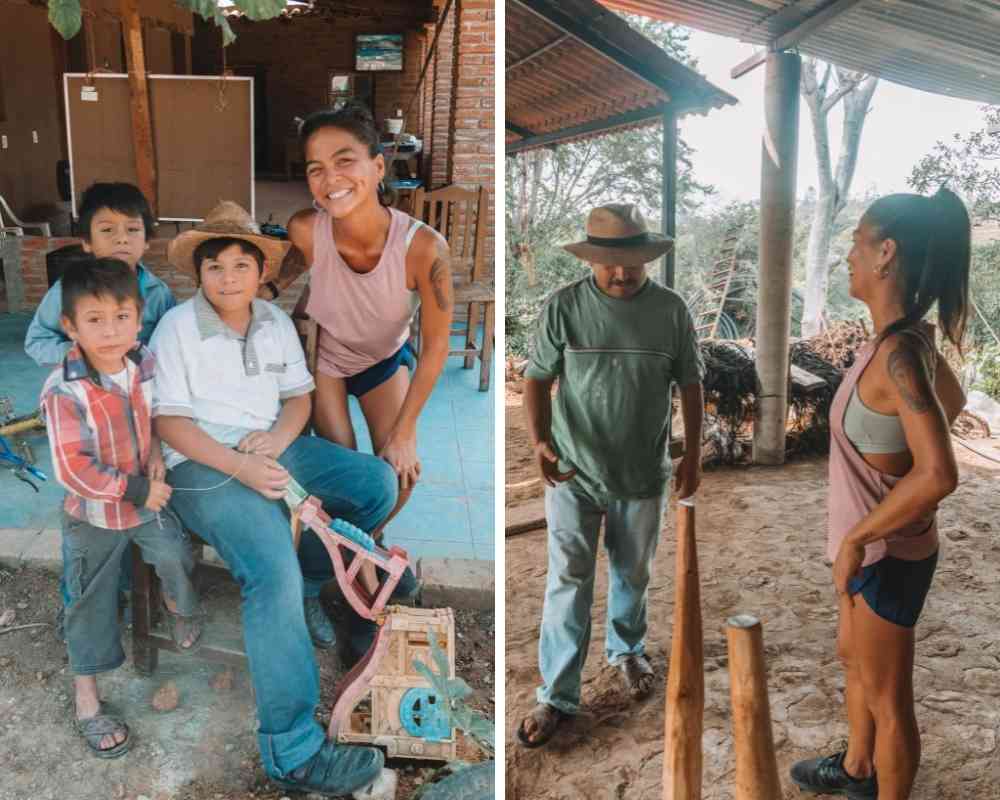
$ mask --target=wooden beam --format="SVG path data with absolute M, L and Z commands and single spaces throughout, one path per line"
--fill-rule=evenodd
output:
M 817 12 L 808 17 L 799 24 L 783 33 L 771 42 L 771 50 L 778 52 L 791 48 L 807 37 L 828 24 L 836 17 L 848 11 L 861 0 L 832 0 Z
M 736 79 L 751 71 L 765 62 L 768 54 L 768 50 L 764 49 L 756 52 L 751 56 L 733 68 L 730 74 L 732 79 Z
M 534 137 L 536 133 L 530 130 L 510 121 L 505 120 L 505 126 L 506 130 L 516 134 L 524 138 Z
M 861 0 L 831 0 L 827 4 L 811 15 L 803 19 L 797 5 L 790 6 L 767 20 L 768 24 L 779 28 L 781 32 L 769 42 L 766 48 L 757 52 L 733 68 L 730 73 L 733 80 L 751 71 L 765 62 L 769 52 L 780 52 L 794 47 L 804 39 L 828 24 L 836 17 L 842 15 Z M 795 14 L 794 22 L 786 27 L 783 20 Z
M 558 37 L 551 42 L 521 58 L 509 65 L 505 69 L 505 73 L 513 70 L 520 66 L 533 60 L 552 49 L 558 46 L 572 37 L 567 33 Z
M 129 80 L 131 117 L 136 170 L 139 188 L 147 200 L 156 218 L 156 170 L 151 121 L 148 85 L 146 72 L 141 19 L 138 9 L 138 0 L 120 0 L 120 6 Z

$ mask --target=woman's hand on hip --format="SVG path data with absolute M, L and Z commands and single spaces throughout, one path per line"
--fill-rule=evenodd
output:
M 416 433 L 402 433 L 394 430 L 389 436 L 378 455 L 390 464 L 397 474 L 399 481 L 400 489 L 411 489 L 420 479 L 421 467 L 416 451 Z
M 847 595 L 849 582 L 860 573 L 865 554 L 865 549 L 863 545 L 855 544 L 845 538 L 841 545 L 833 565 L 833 577 L 836 590 L 840 595 Z

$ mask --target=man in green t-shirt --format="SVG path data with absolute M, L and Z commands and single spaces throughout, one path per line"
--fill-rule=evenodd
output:
M 679 385 L 687 448 L 675 478 L 679 498 L 691 496 L 699 485 L 703 369 L 691 316 L 680 296 L 648 279 L 645 266 L 671 248 L 672 240 L 648 231 L 639 211 L 632 205 L 610 205 L 594 209 L 588 217 L 586 241 L 565 246 L 568 251 L 589 263 L 593 274 L 554 293 L 542 311 L 527 372 L 524 398 L 537 465 L 546 486 L 545 506 L 548 529 L 548 574 L 539 645 L 539 664 L 544 684 L 537 691 L 538 704 L 522 722 L 517 736 L 522 745 L 535 748 L 547 742 L 561 721 L 579 711 L 581 675 L 589 644 L 598 534 L 603 517 L 609 562 L 606 646 L 607 660 L 621 670 L 628 693 L 636 700 L 648 696 L 653 688 L 653 671 L 645 655 L 646 594 L 672 467 L 669 452 L 672 384 Z M 553 410 L 551 387 L 559 379 Z

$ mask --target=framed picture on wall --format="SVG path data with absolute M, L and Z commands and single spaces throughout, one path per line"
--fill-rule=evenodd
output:
M 357 34 L 356 39 L 356 70 L 368 72 L 375 71 L 403 71 L 403 60 L 404 38 L 402 34 Z

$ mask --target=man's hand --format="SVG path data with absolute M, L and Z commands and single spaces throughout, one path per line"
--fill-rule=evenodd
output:
M 270 431 L 253 431 L 242 438 L 236 448 L 239 452 L 265 456 L 276 460 L 283 452 L 284 448 L 278 438 Z
M 841 595 L 847 595 L 849 582 L 860 573 L 865 554 L 865 549 L 863 545 L 854 544 L 845 538 L 840 547 L 833 566 L 833 579 L 837 593 Z
M 161 511 L 166 505 L 170 498 L 172 493 L 172 487 L 161 480 L 151 479 L 150 484 L 149 493 L 144 504 L 145 508 L 157 512 Z
M 537 468 L 542 479 L 546 485 L 553 487 L 558 483 L 568 481 L 576 475 L 576 469 L 571 469 L 563 474 L 558 471 L 558 456 L 549 442 L 545 441 L 537 443 L 534 447 Z
M 701 474 L 700 451 L 685 453 L 681 460 L 675 476 L 675 489 L 678 495 L 678 499 L 684 499 L 694 494 L 700 485 Z
M 269 456 L 251 454 L 244 456 L 245 460 L 236 476 L 237 480 L 267 498 L 277 500 L 283 497 L 290 478 L 289 473 L 275 460 Z

